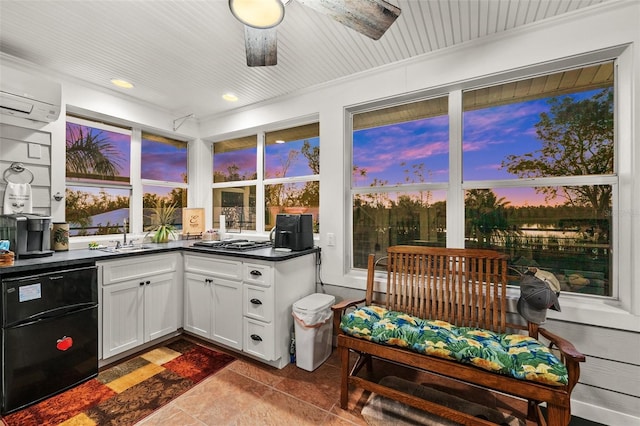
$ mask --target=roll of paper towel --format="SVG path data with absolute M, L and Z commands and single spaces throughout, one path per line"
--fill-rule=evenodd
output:
M 220 215 L 219 217 L 219 221 L 220 225 L 219 232 L 220 240 L 224 240 L 225 239 L 226 229 L 226 220 L 225 215 Z

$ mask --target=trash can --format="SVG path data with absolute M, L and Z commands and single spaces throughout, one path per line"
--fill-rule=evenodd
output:
M 313 371 L 318 367 L 330 356 L 332 348 L 332 325 L 333 313 L 330 308 L 335 302 L 334 296 L 319 293 L 315 293 L 305 297 L 294 303 L 292 313 L 295 323 L 296 361 L 296 366 L 308 371 Z

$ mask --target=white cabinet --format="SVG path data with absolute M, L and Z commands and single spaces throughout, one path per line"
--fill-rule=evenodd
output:
M 234 257 L 186 253 L 184 257 L 185 285 L 184 330 L 230 347 L 278 368 L 282 368 L 289 363 L 289 353 L 290 337 L 293 326 L 291 311 L 293 303 L 303 297 L 315 291 L 315 256 L 311 254 L 280 261 L 267 261 Z
M 141 255 L 120 260 L 106 261 L 98 263 L 102 274 L 102 357 L 105 359 L 176 331 L 180 326 L 178 314 L 178 266 L 179 255 L 167 254 L 165 255 Z
M 207 256 L 185 255 L 185 308 L 184 329 L 197 335 L 225 345 L 234 349 L 242 349 L 242 295 L 241 264 L 238 260 L 220 259 Z

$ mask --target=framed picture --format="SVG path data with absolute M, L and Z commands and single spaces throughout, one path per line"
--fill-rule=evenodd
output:
M 201 236 L 205 229 L 204 208 L 183 208 L 183 222 L 182 220 L 183 228 L 183 235 L 186 239 L 190 236 Z

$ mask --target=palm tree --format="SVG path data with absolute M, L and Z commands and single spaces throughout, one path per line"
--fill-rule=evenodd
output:
M 508 229 L 508 223 L 506 213 L 506 208 L 509 203 L 504 197 L 498 199 L 493 191 L 488 189 L 472 189 L 467 192 L 465 199 L 466 234 L 471 237 L 475 237 L 479 247 L 487 247 L 491 246 L 492 237 L 498 234 L 505 233 Z
M 67 127 L 66 154 L 66 172 L 68 177 L 96 177 L 103 178 L 117 176 L 119 163 L 121 154 L 103 133 L 102 131 L 95 131 L 89 130 L 83 126 L 71 125 L 68 122 Z

